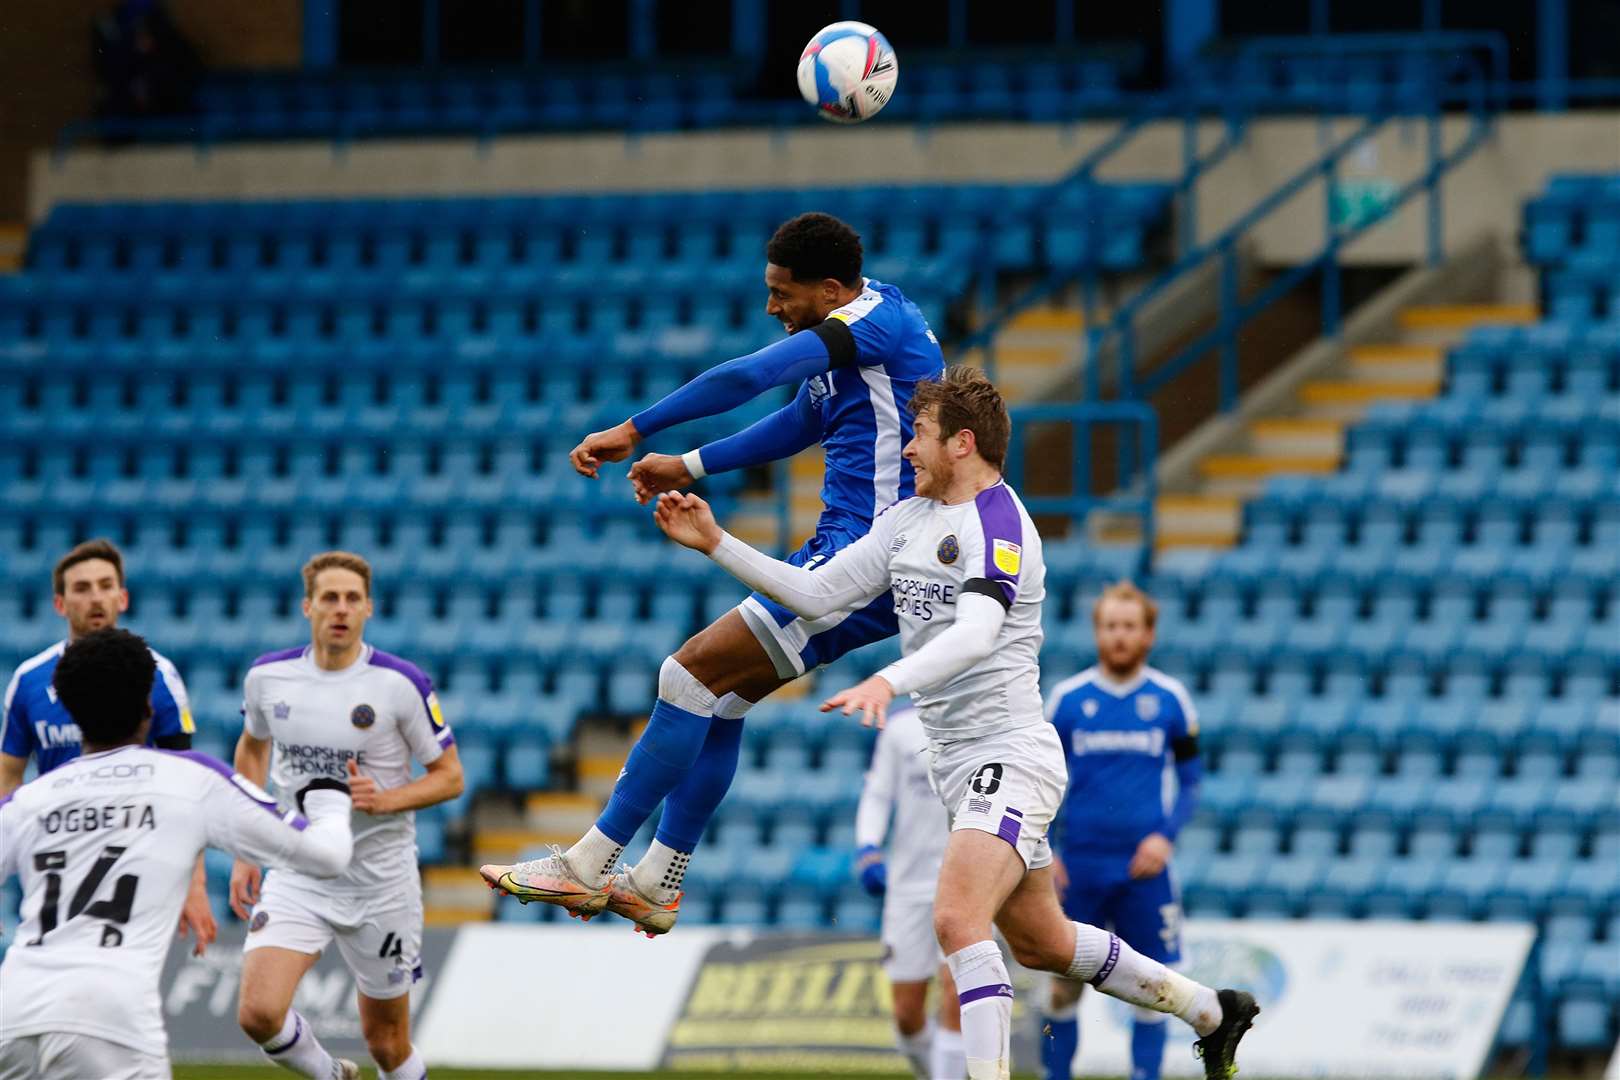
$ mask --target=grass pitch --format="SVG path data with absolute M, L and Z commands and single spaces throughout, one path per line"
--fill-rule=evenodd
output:
M 431 1080 L 737 1080 L 743 1074 L 735 1073 L 716 1074 L 666 1071 L 649 1072 L 509 1071 L 464 1070 L 433 1067 L 430 1071 Z M 272 1066 L 202 1065 L 175 1065 L 174 1080 L 284 1080 L 289 1075 L 286 1071 Z M 878 1074 L 839 1074 L 839 1080 L 896 1080 L 897 1073 Z M 799 1073 L 771 1073 L 771 1080 L 808 1080 L 821 1074 Z M 375 1080 L 376 1074 L 372 1067 L 364 1067 L 361 1074 L 369 1080 Z M 1035 1080 L 1034 1074 L 1017 1074 L 1013 1080 Z

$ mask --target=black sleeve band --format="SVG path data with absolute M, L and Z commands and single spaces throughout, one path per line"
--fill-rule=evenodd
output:
M 1171 746 L 1175 759 L 1178 763 L 1194 759 L 1199 756 L 1198 740 L 1196 736 L 1188 736 L 1171 741 Z
M 828 350 L 831 369 L 853 366 L 857 361 L 855 340 L 849 326 L 840 319 L 829 318 L 824 320 L 810 331 L 820 338 Z
M 980 577 L 967 580 L 962 587 L 962 593 L 976 593 L 988 596 L 994 599 L 1006 609 L 1010 609 L 1011 603 L 1003 583 Z
M 335 790 L 349 795 L 350 789 L 346 783 L 329 777 L 317 777 L 311 780 L 298 791 L 296 797 L 300 812 L 304 809 L 305 798 L 308 793 L 315 790 Z
M 182 751 L 191 749 L 192 743 L 192 735 L 184 733 L 154 737 L 153 744 L 156 748 L 174 751 Z

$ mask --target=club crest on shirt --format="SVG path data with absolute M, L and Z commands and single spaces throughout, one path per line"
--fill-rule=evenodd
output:
M 275 703 L 272 707 L 273 717 L 277 720 L 287 720 L 290 715 L 290 704 L 284 701 Z
M 268 911 L 261 910 L 254 913 L 249 925 L 249 933 L 256 932 L 262 930 L 269 920 L 270 916 Z
M 1135 707 L 1138 718 L 1145 722 L 1151 722 L 1159 716 L 1161 704 L 1158 696 L 1148 695 L 1138 695 L 1135 700 Z
M 375 723 L 376 717 L 375 709 L 367 704 L 359 704 L 352 710 L 350 719 L 354 726 L 361 729 L 367 729 Z
M 1099 706 L 1098 702 L 1093 699 L 1088 699 L 1083 701 L 1081 707 L 1084 714 L 1088 719 L 1094 718 L 1098 712 Z
M 960 550 L 958 541 L 954 534 L 949 534 L 940 541 L 936 553 L 939 560 L 942 564 L 951 565 L 959 558 Z
M 1021 545 L 1002 539 L 995 539 L 993 543 L 993 564 L 1000 570 L 1009 575 L 1018 575 L 1021 565 Z

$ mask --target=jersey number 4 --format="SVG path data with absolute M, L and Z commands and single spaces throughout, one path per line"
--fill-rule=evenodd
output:
M 127 923 L 130 919 L 139 881 L 135 874 L 123 874 L 114 882 L 112 897 L 92 901 L 116 862 L 127 849 L 111 846 L 104 849 L 69 901 L 66 917 L 69 921 L 81 914 L 119 924 Z M 39 936 L 25 944 L 40 946 L 46 936 L 58 927 L 63 875 L 67 868 L 67 853 L 63 851 L 36 852 L 34 859 L 35 869 L 45 874 L 45 893 L 40 915 Z M 115 926 L 103 927 L 101 946 L 110 947 L 122 944 L 123 935 Z

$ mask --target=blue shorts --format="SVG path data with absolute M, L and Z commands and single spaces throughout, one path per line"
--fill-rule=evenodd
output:
M 815 620 L 806 620 L 756 591 L 738 608 L 772 659 L 781 678 L 793 678 L 830 663 L 856 649 L 899 633 L 891 596 L 887 592 L 863 605 L 835 612 Z M 866 534 L 864 528 L 859 531 L 838 523 L 823 521 L 818 526 L 816 534 L 786 560 L 790 564 L 814 569 Z
M 1066 915 L 1074 921 L 1110 930 L 1138 952 L 1168 965 L 1180 962 L 1182 911 L 1172 868 L 1152 878 L 1132 879 L 1127 870 L 1132 855 L 1103 855 L 1093 852 L 1063 852 L 1063 860 L 1070 884 L 1061 901 Z

